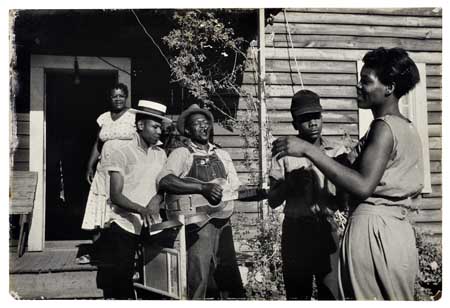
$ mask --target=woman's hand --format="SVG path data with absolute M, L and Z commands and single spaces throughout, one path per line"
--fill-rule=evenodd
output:
M 87 182 L 91 185 L 93 180 L 94 175 L 94 171 L 93 168 L 88 168 L 87 172 L 86 173 L 86 178 Z
M 290 136 L 286 137 L 281 137 L 277 139 L 273 142 L 272 155 L 273 156 L 279 155 L 278 158 L 281 158 L 285 156 L 293 156 L 300 157 L 305 156 L 305 152 L 307 148 L 312 146 L 311 144 L 295 136 Z

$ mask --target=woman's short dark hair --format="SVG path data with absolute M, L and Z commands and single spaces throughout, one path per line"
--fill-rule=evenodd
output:
M 388 85 L 394 83 L 395 85 L 394 95 L 398 98 L 400 98 L 414 88 L 416 84 L 420 81 L 420 77 L 418 69 L 416 65 L 405 50 L 401 48 L 392 48 L 388 49 L 381 47 L 365 54 L 363 61 L 365 66 L 375 70 L 378 78 L 383 84 Z
M 114 90 L 119 89 L 124 93 L 127 98 L 128 98 L 128 93 L 129 95 L 128 88 L 125 84 L 121 83 L 117 83 L 115 84 L 111 87 L 110 92 L 112 92 Z

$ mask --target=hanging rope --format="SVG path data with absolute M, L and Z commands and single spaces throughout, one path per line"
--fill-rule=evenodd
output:
M 294 47 L 290 30 L 287 16 L 286 11 L 286 9 L 283 10 L 284 13 L 286 25 L 286 29 L 287 29 L 290 42 L 292 50 L 294 50 Z M 303 91 L 304 87 L 303 81 L 302 77 L 297 60 L 294 53 L 294 59 L 298 75 L 300 80 L 301 88 Z

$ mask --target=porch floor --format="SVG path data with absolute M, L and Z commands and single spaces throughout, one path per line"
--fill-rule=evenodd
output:
M 45 250 L 41 252 L 26 252 L 22 257 L 18 258 L 14 248 L 10 249 L 10 274 L 41 273 L 76 271 L 93 271 L 97 270 L 97 266 L 90 264 L 77 264 L 76 258 L 88 252 L 92 241 L 51 241 L 45 243 Z

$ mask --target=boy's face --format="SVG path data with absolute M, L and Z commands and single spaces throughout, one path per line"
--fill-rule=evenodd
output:
M 303 139 L 312 143 L 313 143 L 321 136 L 322 126 L 322 116 L 320 112 L 314 113 L 309 113 L 297 116 L 295 116 L 293 120 L 293 124 L 294 128 L 298 131 L 298 135 Z

